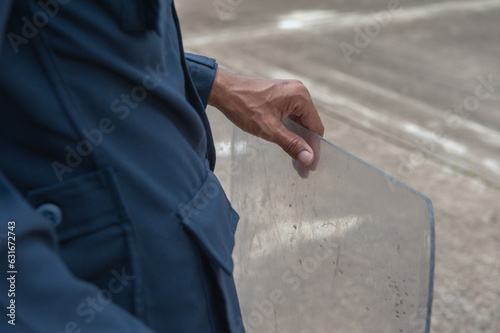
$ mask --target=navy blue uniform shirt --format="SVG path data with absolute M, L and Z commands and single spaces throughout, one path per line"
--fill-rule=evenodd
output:
M 213 59 L 183 53 L 178 21 L 172 0 L 1 0 L 0 12 L 0 215 L 0 268 L 7 278 L 0 279 L 1 332 L 197 332 L 243 332 L 241 317 L 232 276 L 233 265 L 231 255 L 238 216 L 231 207 L 213 173 L 215 154 L 205 109 L 217 67 Z

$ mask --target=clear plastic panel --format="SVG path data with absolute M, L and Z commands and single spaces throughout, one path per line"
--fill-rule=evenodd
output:
M 432 206 L 430 200 L 336 146 L 322 139 L 291 121 L 285 120 L 287 127 L 307 140 L 319 155 L 312 168 L 299 168 L 279 147 L 235 129 L 231 146 L 231 175 L 229 192 L 232 204 L 241 216 L 234 253 L 235 267 L 235 279 L 246 332 L 308 332 L 429 332 L 434 256 L 434 232 Z

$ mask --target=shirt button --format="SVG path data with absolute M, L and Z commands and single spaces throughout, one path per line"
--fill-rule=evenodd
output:
M 61 223 L 62 219 L 62 212 L 60 208 L 56 205 L 51 203 L 47 203 L 40 205 L 36 210 L 36 212 L 40 214 L 50 223 L 55 227 Z

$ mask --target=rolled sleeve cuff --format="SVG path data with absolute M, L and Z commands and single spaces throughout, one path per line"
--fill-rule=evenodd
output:
M 215 59 L 193 54 L 187 53 L 185 55 L 187 67 L 198 94 L 205 108 L 207 107 L 208 102 L 210 94 L 215 77 L 218 66 Z

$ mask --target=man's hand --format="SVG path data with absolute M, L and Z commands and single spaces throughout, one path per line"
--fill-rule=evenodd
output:
M 313 150 L 304 139 L 286 129 L 282 121 L 288 117 L 321 136 L 324 134 L 324 128 L 307 88 L 298 80 L 278 80 L 251 78 L 232 74 L 218 68 L 208 103 L 222 111 L 226 117 L 243 130 L 279 145 L 294 159 L 306 166 L 312 165 L 314 158 Z

